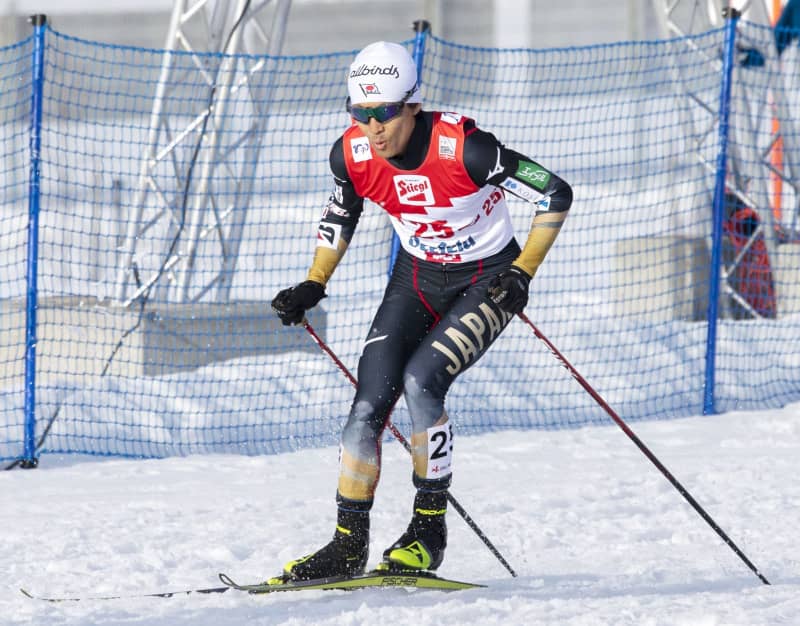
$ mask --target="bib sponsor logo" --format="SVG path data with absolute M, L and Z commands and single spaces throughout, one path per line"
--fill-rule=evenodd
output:
M 539 190 L 543 190 L 546 186 L 550 179 L 550 173 L 536 164 L 528 161 L 520 160 L 516 174 L 516 177 L 529 183 Z
M 450 137 L 440 136 L 439 141 L 438 152 L 440 159 L 455 160 L 456 156 L 456 139 Z
M 415 175 L 398 175 L 393 177 L 395 187 L 399 202 L 403 204 L 414 206 L 426 206 L 434 204 L 434 196 L 430 180 L 427 176 Z
M 368 138 L 364 137 L 360 137 L 352 140 L 351 143 L 351 149 L 354 162 L 363 162 L 371 159 L 372 155 Z
M 433 254 L 443 258 L 447 258 L 452 255 L 457 255 L 458 253 L 466 251 L 476 245 L 475 239 L 471 236 L 464 240 L 458 240 L 454 243 L 449 244 L 444 242 L 439 243 L 435 245 L 430 245 L 425 243 L 419 237 L 413 236 L 408 241 L 410 247 L 419 249 L 429 255 Z

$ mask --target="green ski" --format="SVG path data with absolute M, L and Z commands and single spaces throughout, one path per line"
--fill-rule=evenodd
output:
M 443 591 L 451 591 L 485 587 L 485 585 L 448 579 L 424 572 L 395 572 L 373 571 L 361 575 L 336 577 L 301 581 L 288 580 L 279 582 L 266 582 L 254 584 L 238 584 L 227 575 L 223 573 L 218 574 L 220 579 L 228 587 L 253 594 L 307 590 L 350 590 L 368 588 L 383 588 L 394 587 L 428 589 Z

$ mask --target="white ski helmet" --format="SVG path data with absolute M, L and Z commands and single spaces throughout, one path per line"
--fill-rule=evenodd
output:
M 351 104 L 362 104 L 372 102 L 401 102 L 416 103 L 421 102 L 421 95 L 417 82 L 417 68 L 406 48 L 399 44 L 380 41 L 368 45 L 358 53 L 350 67 L 347 84 Z

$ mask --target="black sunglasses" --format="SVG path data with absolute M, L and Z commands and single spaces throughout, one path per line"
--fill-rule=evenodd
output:
M 348 96 L 346 103 L 346 110 L 356 121 L 364 124 L 368 124 L 370 118 L 374 118 L 377 122 L 382 124 L 390 120 L 399 115 L 408 98 L 416 91 L 416 84 L 405 95 L 401 101 L 372 107 L 353 106 Z
M 372 107 L 351 106 L 349 112 L 352 117 L 358 122 L 368 124 L 370 118 L 374 118 L 379 123 L 384 123 L 399 115 L 405 103 L 403 102 L 396 102 Z

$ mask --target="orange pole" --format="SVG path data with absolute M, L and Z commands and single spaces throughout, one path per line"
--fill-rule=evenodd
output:
M 780 222 L 782 215 L 782 178 L 771 171 L 770 175 L 773 199 L 773 213 L 776 221 Z M 772 148 L 770 158 L 772 166 L 778 171 L 782 171 L 783 163 L 783 139 L 779 136 Z M 783 6 L 782 0 L 772 0 L 771 25 L 774 27 L 781 13 Z M 771 129 L 773 135 L 778 135 L 780 131 L 780 126 L 778 118 L 773 114 Z

